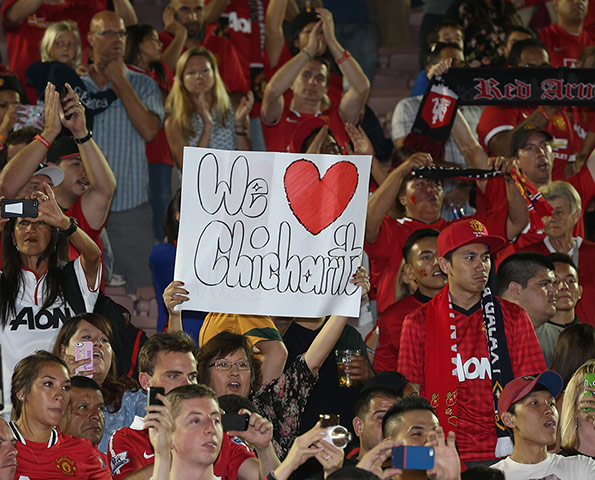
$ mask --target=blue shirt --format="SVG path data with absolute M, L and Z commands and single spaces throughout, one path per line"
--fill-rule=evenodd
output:
M 103 112 L 95 116 L 93 129 L 94 139 L 105 155 L 114 173 L 117 183 L 115 194 L 111 206 L 111 211 L 117 212 L 134 208 L 148 201 L 148 168 L 145 150 L 145 140 L 137 131 L 129 118 L 123 103 L 118 98 Z M 146 75 L 134 72 L 126 68 L 126 76 L 142 103 L 163 122 L 164 112 L 161 93 L 155 81 Z M 82 78 L 88 91 L 92 93 L 100 91 L 90 75 Z M 107 89 L 112 83 L 108 83 L 103 90 Z
M 120 428 L 130 426 L 134 420 L 135 416 L 144 417 L 146 413 L 145 409 L 147 400 L 145 391 L 139 388 L 136 392 L 125 391 L 122 398 L 121 409 L 111 414 L 106 406 L 105 411 L 105 422 L 104 433 L 102 438 L 98 445 L 98 449 L 103 453 L 107 453 L 109 440 L 113 433 Z

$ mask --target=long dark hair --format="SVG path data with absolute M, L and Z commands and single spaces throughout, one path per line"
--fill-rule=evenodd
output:
M 4 227 L 1 237 L 2 241 L 1 253 L 2 263 L 2 274 L 0 278 L 0 322 L 3 328 L 7 325 L 10 317 L 16 315 L 16 300 L 20 292 L 24 287 L 24 281 L 21 267 L 23 263 L 15 242 L 14 231 L 18 218 L 11 218 Z M 41 309 L 46 309 L 55 303 L 58 298 L 64 298 L 60 283 L 59 268 L 62 250 L 67 241 L 59 235 L 55 227 L 51 227 L 51 236 L 49 244 L 38 260 L 38 266 L 44 260 L 48 260 L 48 267 L 43 295 L 44 299 Z
M 113 352 L 110 368 L 101 388 L 106 406 L 110 412 L 117 412 L 121 407 L 122 397 L 127 390 L 136 391 L 140 388 L 138 383 L 130 377 L 124 376 L 116 377 L 116 359 L 115 352 Z M 54 346 L 52 352 L 57 355 L 61 355 L 61 347 L 67 348 L 71 340 L 78 328 L 78 324 L 83 320 L 95 327 L 105 334 L 111 344 L 113 344 L 113 331 L 107 319 L 102 315 L 95 313 L 80 313 L 65 322 L 59 332 Z
M 153 34 L 153 33 L 158 31 L 150 25 L 144 24 L 139 25 L 132 25 L 127 27 L 126 50 L 124 59 L 125 64 L 138 65 L 139 48 L 141 43 L 149 36 Z M 149 64 L 150 68 L 161 82 L 160 86 L 163 94 L 167 95 L 168 91 L 163 91 L 162 84 L 167 84 L 167 78 L 165 70 L 161 62 L 156 61 Z
M 168 205 L 164 217 L 164 224 L 167 242 L 173 244 L 177 241 L 179 230 L 179 220 L 176 215 L 179 214 L 181 206 L 181 188 L 179 188 L 173 196 Z

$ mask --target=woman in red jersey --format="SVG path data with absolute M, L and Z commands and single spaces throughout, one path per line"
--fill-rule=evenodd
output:
M 11 389 L 12 411 L 10 427 L 17 441 L 18 460 L 15 478 L 26 478 L 30 480 L 54 480 L 72 478 L 94 480 L 111 478 L 109 468 L 99 458 L 98 453 L 88 440 L 74 437 L 59 432 L 56 428 L 66 412 L 70 399 L 70 379 L 68 369 L 65 362 L 57 356 L 45 351 L 38 351 L 34 354 L 26 357 L 17 364 L 12 375 Z

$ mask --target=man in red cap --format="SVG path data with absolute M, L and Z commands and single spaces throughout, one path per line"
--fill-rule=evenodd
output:
M 502 421 L 514 439 L 514 449 L 512 455 L 493 466 L 504 472 L 507 480 L 542 479 L 595 479 L 595 461 L 583 455 L 565 457 L 548 453 L 547 446 L 555 443 L 558 423 L 558 414 L 555 398 L 562 390 L 563 380 L 556 372 L 547 370 L 540 374 L 516 378 L 507 384 L 501 394 L 498 403 Z
M 406 317 L 403 325 L 397 370 L 414 383 L 419 384 L 421 395 L 426 397 L 435 409 L 441 424 L 447 431 L 455 430 L 460 456 L 465 462 L 486 461 L 510 454 L 512 447 L 498 416 L 497 399 L 503 385 L 517 376 L 545 370 L 545 362 L 528 315 L 518 306 L 494 296 L 486 286 L 491 265 L 490 253 L 502 247 L 507 242 L 499 236 L 490 235 L 482 223 L 474 219 L 465 219 L 450 225 L 441 231 L 438 240 L 439 265 L 448 278 L 448 285 L 431 300 Z

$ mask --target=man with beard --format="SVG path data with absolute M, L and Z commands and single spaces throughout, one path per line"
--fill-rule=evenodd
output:
M 162 61 L 167 64 L 173 72 L 176 67 L 177 60 L 184 51 L 193 46 L 202 46 L 214 53 L 217 58 L 219 71 L 229 93 L 238 92 L 246 93 L 249 89 L 247 81 L 243 73 L 238 54 L 229 39 L 223 36 L 215 35 L 215 25 L 205 25 L 204 0 L 171 0 L 163 13 L 163 19 L 165 27 L 164 31 L 159 33 L 159 37 L 163 45 Z

